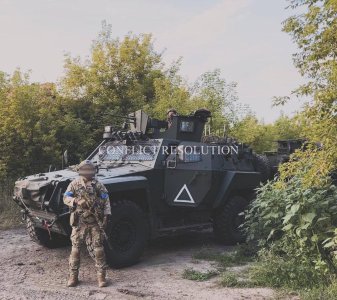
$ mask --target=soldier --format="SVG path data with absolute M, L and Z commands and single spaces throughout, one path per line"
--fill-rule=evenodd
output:
M 173 122 L 173 118 L 174 116 L 178 116 L 178 114 L 176 110 L 172 108 L 168 110 L 167 113 L 167 118 L 168 128 L 170 128 L 171 127 Z
M 104 185 L 95 179 L 96 167 L 91 161 L 87 160 L 80 163 L 78 170 L 80 177 L 72 181 L 69 185 L 64 195 L 64 203 L 73 209 L 70 219 L 70 224 L 72 228 L 71 240 L 72 246 L 69 262 L 69 278 L 67 286 L 72 288 L 78 284 L 78 276 L 80 264 L 80 247 L 84 240 L 92 243 L 93 249 L 95 256 L 95 266 L 97 271 L 98 287 L 106 287 L 106 264 L 103 243 L 102 229 L 106 227 L 108 217 L 111 213 L 109 197 L 107 190 Z

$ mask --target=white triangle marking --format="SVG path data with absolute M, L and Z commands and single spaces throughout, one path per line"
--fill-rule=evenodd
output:
M 174 200 L 174 202 L 187 203 L 195 203 L 194 199 L 193 198 L 186 185 L 187 184 L 184 184 L 180 191 L 178 193 Z M 182 191 L 186 191 L 189 197 L 189 199 L 179 199 L 180 195 L 184 192 Z

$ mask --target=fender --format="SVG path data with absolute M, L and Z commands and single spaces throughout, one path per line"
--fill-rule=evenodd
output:
M 241 190 L 253 190 L 259 186 L 261 180 L 261 176 L 259 172 L 249 172 L 231 171 L 227 171 L 221 183 L 219 191 L 217 195 L 213 204 L 213 208 L 216 208 L 223 204 L 224 200 L 226 201 L 231 192 L 238 189 Z
M 115 177 L 100 179 L 98 180 L 106 186 L 109 192 L 114 192 L 127 190 L 138 189 L 144 189 L 149 190 L 148 181 L 146 177 L 142 176 L 127 176 L 123 177 Z
M 109 193 L 134 190 L 140 189 L 144 189 L 146 193 L 146 200 L 149 210 L 149 217 L 154 215 L 152 206 L 150 201 L 151 197 L 148 181 L 146 177 L 142 176 L 126 176 L 124 177 L 116 177 L 100 179 L 100 182 L 104 184 L 108 190 Z M 150 226 L 153 230 L 155 227 L 155 221 L 152 216 L 150 219 Z

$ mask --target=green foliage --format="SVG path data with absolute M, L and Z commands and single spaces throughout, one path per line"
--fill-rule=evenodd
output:
M 222 274 L 220 284 L 225 287 L 239 287 L 239 281 L 236 274 L 228 272 Z
M 220 281 L 220 285 L 224 287 L 239 288 L 249 288 L 258 287 L 257 283 L 253 280 L 245 278 L 239 277 L 244 274 L 239 273 L 229 272 L 224 272 L 221 274 Z
M 283 139 L 292 139 L 299 138 L 303 137 L 302 127 L 296 118 L 290 118 L 286 116 L 282 115 L 272 124 L 265 124 L 257 119 L 253 114 L 249 114 L 242 119 L 236 122 L 230 130 L 230 135 L 234 137 L 240 141 L 250 145 L 256 152 L 260 153 L 271 150 L 276 150 L 276 145 L 275 141 Z
M 193 269 L 189 268 L 190 269 L 185 269 L 182 276 L 185 279 L 187 279 L 195 281 L 204 281 L 209 280 L 209 279 L 218 275 L 218 272 L 216 271 L 211 271 L 203 272 L 197 271 Z
M 71 161 L 77 160 L 85 155 L 88 151 L 89 145 L 92 144 L 92 138 L 85 133 L 89 128 L 85 122 L 69 113 L 67 107 L 62 99 L 57 93 L 54 84 L 30 84 L 28 80 L 28 75 L 17 71 L 2 85 L 0 116 L 0 177 L 8 176 L 10 177 L 23 175 L 28 173 L 46 171 L 49 165 L 60 165 L 61 159 L 61 153 L 66 149 L 72 150 L 71 146 L 77 149 L 77 152 L 72 152 Z
M 306 166 L 306 172 L 302 175 L 304 179 L 303 183 L 307 185 L 321 185 L 325 183 L 321 181 L 329 172 L 337 168 L 337 154 L 336 150 L 337 146 L 337 120 L 336 116 L 337 110 L 337 62 L 336 57 L 337 5 L 336 0 L 289 0 L 293 9 L 301 8 L 301 13 L 293 16 L 287 19 L 284 24 L 284 30 L 290 34 L 297 45 L 299 52 L 294 55 L 294 63 L 304 77 L 305 76 L 309 82 L 301 86 L 296 90 L 296 94 L 310 96 L 314 98 L 306 105 L 300 119 L 303 125 L 303 134 L 312 142 L 321 142 L 324 146 L 319 152 L 314 149 L 309 149 L 308 153 L 299 153 L 294 156 L 294 161 L 299 161 Z M 283 170 L 284 178 L 297 173 L 297 170 L 303 170 L 303 168 L 288 166 Z
M 84 59 L 67 55 L 64 64 L 65 74 L 58 86 L 52 83 L 31 83 L 28 75 L 17 70 L 11 76 L 0 71 L 0 179 L 7 176 L 16 178 L 23 175 L 47 171 L 50 166 L 60 168 L 63 151 L 68 150 L 69 164 L 74 164 L 85 158 L 101 139 L 103 125 L 121 126 L 123 120 L 115 115 L 124 115 L 138 109 L 143 109 L 152 116 L 165 120 L 167 108 L 176 108 L 181 115 L 188 114 L 199 108 L 208 108 L 213 116 L 209 124 L 211 134 L 223 135 L 225 129 L 227 133 L 231 133 L 244 142 L 251 143 L 257 151 L 270 150 L 272 141 L 275 140 L 275 132 L 292 132 L 293 123 L 285 117 L 272 125 L 261 124 L 253 117 L 243 118 L 249 111 L 237 104 L 236 84 L 223 79 L 218 69 L 202 74 L 195 83 L 190 84 L 183 80 L 179 74 L 180 60 L 167 67 L 163 63 L 161 54 L 154 50 L 152 36 L 145 34 L 135 35 L 130 33 L 122 39 L 113 38 L 111 34 L 111 26 L 103 22 L 103 28 L 98 37 L 93 43 L 89 57 Z
M 309 143 L 305 151 L 297 151 L 291 158 L 290 162 L 282 165 L 279 178 L 274 182 L 270 182 L 259 189 L 257 200 L 253 202 L 246 215 L 246 229 L 250 240 L 257 239 L 261 247 L 260 254 L 260 262 L 254 273 L 258 282 L 277 287 L 285 287 L 311 291 L 303 294 L 305 299 L 311 295 L 323 295 L 321 299 L 335 299 L 337 233 L 336 229 L 337 211 L 336 201 L 337 197 L 337 187 L 331 183 L 330 173 L 337 168 L 337 117 L 337 63 L 336 56 L 337 2 L 333 0 L 290 0 L 290 7 L 294 9 L 301 7 L 301 13 L 288 18 L 284 24 L 284 30 L 291 34 L 300 51 L 294 55 L 295 65 L 308 82 L 295 90 L 298 95 L 312 96 L 313 100 L 306 103 L 303 112 L 297 116 L 296 122 L 301 127 L 303 136 L 309 139 Z M 319 148 L 314 143 L 319 141 L 323 146 Z M 283 130 L 290 130 L 290 127 L 282 125 Z M 283 99 L 276 99 L 276 103 L 282 103 Z
M 212 250 L 206 247 L 201 248 L 200 250 L 193 255 L 193 259 L 205 260 L 210 261 L 216 261 L 221 269 L 226 269 L 227 267 L 231 267 L 245 264 L 251 261 L 253 253 L 244 245 L 241 245 L 233 251 L 226 253 L 221 252 Z
M 259 257 L 258 262 L 252 265 L 249 271 L 249 275 L 254 281 L 257 286 L 265 286 L 275 288 L 282 288 L 300 290 L 308 289 L 313 287 L 326 286 L 330 283 L 331 278 L 324 273 L 317 270 L 310 264 L 306 263 L 302 263 L 298 261 L 297 257 L 283 256 L 277 255 L 272 251 L 261 251 Z
M 314 288 L 309 290 L 304 290 L 300 292 L 301 299 L 306 300 L 318 300 L 316 299 L 323 300 L 330 300 L 337 299 L 337 282 L 335 279 L 329 286 L 323 285 Z
M 186 114 L 203 107 L 210 109 L 214 115 L 213 129 L 223 128 L 225 122 L 229 122 L 232 117 L 230 113 L 236 100 L 235 84 L 225 82 L 218 70 L 201 75 L 197 82 L 191 85 L 183 81 L 179 74 L 180 60 L 168 68 L 163 64 L 161 55 L 154 50 L 152 36 L 145 34 L 135 35 L 131 33 L 120 40 L 111 37 L 111 27 L 104 22 L 102 30 L 92 46 L 90 56 L 85 60 L 67 55 L 65 61 L 65 75 L 58 86 L 52 83 L 31 83 L 28 75 L 17 70 L 11 76 L 0 71 L 0 179 L 7 176 L 16 178 L 23 175 L 47 171 L 50 165 L 60 169 L 62 154 L 67 149 L 70 164 L 74 164 L 85 158 L 101 140 L 103 125 L 111 125 L 119 128 L 124 120 L 114 116 L 126 114 L 139 109 L 144 109 L 150 116 L 166 119 L 166 109 L 173 107 L 181 114 Z
M 219 69 L 202 74 L 191 87 L 176 73 L 179 65 L 173 65 L 169 71 L 168 76 L 155 80 L 155 92 L 157 101 L 152 109 L 153 115 L 159 118 L 164 119 L 166 115 L 166 111 L 170 108 L 176 108 L 181 115 L 186 115 L 200 108 L 206 108 L 212 112 L 212 118 L 210 124 L 210 130 L 211 134 L 218 134 L 223 135 L 225 127 L 232 125 L 237 119 L 236 106 L 237 99 L 236 90 L 236 83 L 227 83 L 222 77 Z
M 336 202 L 337 196 L 337 187 L 331 184 L 323 188 L 311 187 L 303 187 L 300 177 L 293 177 L 283 186 L 279 186 L 278 182 L 270 182 L 259 189 L 257 199 L 251 204 L 250 208 L 246 214 L 246 222 L 245 226 L 250 240 L 258 239 L 261 245 L 269 247 L 277 254 L 283 254 L 287 257 L 292 258 L 296 258 L 298 264 L 310 265 L 320 272 L 325 273 L 329 271 L 335 271 L 334 260 L 334 250 L 336 246 L 336 231 L 335 233 L 337 210 Z

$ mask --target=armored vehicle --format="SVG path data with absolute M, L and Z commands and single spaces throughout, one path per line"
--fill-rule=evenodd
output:
M 126 126 L 121 130 L 115 130 L 110 126 L 105 127 L 102 143 L 86 158 L 97 164 L 97 177 L 107 188 L 111 199 L 112 215 L 106 230 L 111 247 L 105 247 L 107 261 L 111 266 L 118 267 L 130 265 L 138 261 L 149 239 L 186 230 L 197 230 L 212 227 L 217 240 L 226 243 L 238 243 L 243 241 L 244 237 L 239 227 L 242 222 L 242 213 L 247 205 L 254 197 L 254 190 L 261 182 L 270 176 L 266 159 L 253 153 L 249 147 L 224 138 L 218 140 L 203 138 L 204 126 L 212 114 L 207 110 L 201 109 L 187 116 L 174 116 L 169 127 L 166 122 L 148 117 L 143 111 L 138 111 L 126 117 Z M 22 208 L 23 219 L 27 222 L 28 233 L 35 241 L 47 247 L 55 247 L 68 241 L 70 232 L 68 208 L 63 204 L 63 194 L 68 184 L 78 176 L 74 166 L 63 170 L 32 175 L 16 181 L 13 200 Z M 92 255 L 91 246 L 89 241 L 88 248 Z
M 277 145 L 277 150 L 275 151 L 265 151 L 264 153 L 268 160 L 270 167 L 270 177 L 273 177 L 276 173 L 277 175 L 279 165 L 281 164 L 289 161 L 290 155 L 294 153 L 297 149 L 301 149 L 305 145 L 306 141 L 305 139 L 289 139 L 285 140 L 278 140 L 276 141 Z

